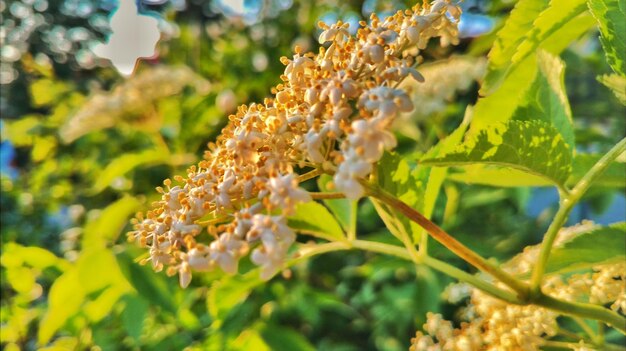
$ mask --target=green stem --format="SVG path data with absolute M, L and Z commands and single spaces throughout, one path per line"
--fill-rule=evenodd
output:
M 309 192 L 309 196 L 310 195 L 312 199 L 318 200 L 323 199 L 342 199 L 346 197 L 343 193 L 335 192 Z
M 517 279 L 493 264 L 487 261 L 482 257 L 455 239 L 438 226 L 429 220 L 420 213 L 409 206 L 407 204 L 376 186 L 366 182 L 361 183 L 367 188 L 370 195 L 398 211 L 427 231 L 432 237 L 454 253 L 475 267 L 493 276 L 517 292 L 522 301 L 528 296 L 528 286 L 523 282 Z
M 599 341 L 598 337 L 591 327 L 585 322 L 585 320 L 579 317 L 572 317 L 572 320 L 588 335 L 593 342 L 597 344 Z
M 325 253 L 344 250 L 357 249 L 389 255 L 410 261 L 416 264 L 424 264 L 451 277 L 463 282 L 470 284 L 492 296 L 514 304 L 521 303 L 513 293 L 499 288 L 492 284 L 483 280 L 476 276 L 468 273 L 448 264 L 430 257 L 418 257 L 417 261 L 407 251 L 404 247 L 377 242 L 361 240 L 352 240 L 350 241 L 340 241 L 301 247 L 296 255 L 287 265 L 287 267 L 303 259 Z
M 357 214 L 358 206 L 357 201 L 351 200 L 350 203 L 350 225 L 349 230 L 347 234 L 348 240 L 352 241 L 356 239 L 357 235 L 357 218 L 358 212 Z
M 501 289 L 494 285 L 475 276 L 439 260 L 426 256 L 418 256 L 417 261 L 413 256 L 408 253 L 406 249 L 398 246 L 375 242 L 360 240 L 353 240 L 350 244 L 355 248 L 394 256 L 412 261 L 416 264 L 423 264 L 432 268 L 460 281 L 468 283 L 494 297 L 515 304 L 519 304 L 520 300 L 511 292 Z
M 597 162 L 583 177 L 568 194 L 563 194 L 560 203 L 560 207 L 558 211 L 544 236 L 541 248 L 539 259 L 533 270 L 530 288 L 532 294 L 537 294 L 541 291 L 541 286 L 547 263 L 555 240 L 559 231 L 565 223 L 571 211 L 591 185 L 609 166 L 618 156 L 626 150 L 626 137 L 618 143 Z
M 592 319 L 604 322 L 619 330 L 623 333 L 626 333 L 626 318 L 610 310 L 598 305 L 583 303 L 565 301 L 557 299 L 539 292 L 538 296 L 533 296 L 532 303 L 561 313 L 565 315 Z
M 313 178 L 314 178 L 322 174 L 323 172 L 319 169 L 315 169 L 308 172 L 298 176 L 298 182 L 301 183 Z
M 542 347 L 543 346 L 554 348 L 565 349 L 570 350 L 577 349 L 581 345 L 577 343 L 570 342 L 556 341 L 548 340 L 541 343 Z

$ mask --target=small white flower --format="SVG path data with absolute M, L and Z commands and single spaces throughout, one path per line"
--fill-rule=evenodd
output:
M 154 271 L 161 271 L 164 265 L 169 265 L 174 261 L 174 257 L 170 253 L 170 244 L 167 240 L 163 240 L 159 245 L 155 241 L 149 250 L 150 256 L 147 260 L 151 260 Z
M 188 287 L 192 279 L 191 268 L 187 262 L 183 261 L 178 267 L 179 279 L 179 283 L 182 288 L 184 288 Z
M 381 63 L 384 59 L 384 48 L 380 45 L 375 43 L 371 43 L 367 42 L 369 43 L 364 44 L 360 51 L 360 52 L 363 57 L 364 62 L 371 64 L 376 64 Z
M 301 54 L 297 54 L 293 56 L 293 60 L 284 60 L 282 61 L 287 62 L 287 66 L 284 72 L 285 76 L 294 84 L 298 82 L 302 82 L 303 79 L 307 70 L 312 68 L 315 66 L 315 62 L 311 58 L 304 56 L 299 55 Z
M 319 96 L 319 100 L 323 101 L 328 100 L 334 106 L 338 106 L 341 104 L 344 97 L 349 98 L 354 97 L 357 91 L 356 82 L 353 80 L 344 76 L 346 74 L 340 74 L 336 77 L 328 80 L 325 85 L 320 92 Z
M 364 179 L 372 171 L 372 165 L 352 152 L 348 152 L 344 161 L 339 165 L 338 169 L 333 178 L 333 181 L 337 190 L 343 193 L 347 198 L 355 200 L 363 196 L 365 190 L 358 180 Z
M 248 241 L 255 241 L 260 239 L 268 251 L 281 250 L 283 245 L 291 245 L 295 240 L 295 234 L 291 228 L 287 224 L 286 217 L 282 216 L 270 216 L 259 214 L 253 216 L 252 221 L 253 224 L 247 236 Z
M 251 261 L 262 268 L 260 276 L 262 280 L 267 280 L 271 278 L 282 266 L 284 262 L 286 255 L 286 249 L 276 250 L 269 250 L 263 245 L 253 250 L 253 251 L 250 257 Z
M 344 43 L 346 39 L 350 37 L 350 35 L 348 31 L 349 23 L 343 23 L 339 22 L 330 26 L 330 27 L 326 26 L 325 30 L 320 34 L 319 39 L 319 43 L 323 44 L 330 41 L 333 41 L 340 44 Z
M 320 163 L 324 162 L 325 158 L 321 151 L 323 144 L 324 138 L 322 133 L 314 131 L 315 130 L 311 129 L 307 133 L 304 139 L 304 145 L 306 148 L 308 158 L 312 161 L 316 163 Z
M 239 257 L 248 250 L 248 246 L 245 241 L 237 239 L 234 235 L 228 233 L 224 233 L 216 240 L 211 243 L 209 248 L 211 260 L 215 261 L 223 271 L 229 274 L 235 274 L 237 271 Z
M 288 215 L 293 213 L 295 211 L 295 207 L 298 203 L 311 201 L 311 198 L 308 192 L 298 186 L 298 182 L 294 173 L 292 173 L 285 175 L 280 175 L 269 179 L 268 188 L 270 192 L 269 201 L 274 207 L 282 209 L 284 213 Z
M 410 99 L 403 90 L 382 86 L 378 86 L 367 91 L 362 94 L 359 99 L 358 106 L 373 112 L 378 112 L 378 116 L 384 118 L 394 118 L 398 112 L 409 112 L 413 109 L 413 105 Z
M 362 158 L 368 162 L 376 162 L 381 158 L 385 149 L 389 150 L 396 146 L 396 140 L 393 134 L 384 128 L 383 122 L 379 120 L 357 120 L 352 123 L 352 132 L 348 135 L 348 139 L 351 149 L 355 152 L 357 156 Z
M 188 252 L 186 256 L 187 262 L 192 269 L 196 271 L 208 271 L 212 268 L 208 254 L 204 246 L 199 245 L 198 247 L 194 247 Z

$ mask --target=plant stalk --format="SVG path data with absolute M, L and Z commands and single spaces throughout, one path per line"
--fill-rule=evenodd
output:
M 530 290 L 531 294 L 537 294 L 541 291 L 541 286 L 547 263 L 555 240 L 559 231 L 563 226 L 567 220 L 571 211 L 591 185 L 609 166 L 619 155 L 626 151 L 626 137 L 619 142 L 600 159 L 583 177 L 568 194 L 562 196 L 559 209 L 548 229 L 541 245 L 541 249 L 538 262 L 533 269 Z
M 416 264 L 423 264 L 432 268 L 460 281 L 465 282 L 483 291 L 489 295 L 502 300 L 515 304 L 520 304 L 520 301 L 514 293 L 502 289 L 474 275 L 470 274 L 451 265 L 428 256 L 419 256 L 417 261 L 408 253 L 406 249 L 399 246 L 392 245 L 376 242 L 360 240 L 354 240 L 349 243 L 352 247 L 368 251 L 386 254 L 412 261 Z
M 515 278 L 498 267 L 487 261 L 482 257 L 458 241 L 424 216 L 400 200 L 376 186 L 369 183 L 364 182 L 362 183 L 368 190 L 370 195 L 395 209 L 426 230 L 432 237 L 454 253 L 475 267 L 493 276 L 517 292 L 521 300 L 526 300 L 528 293 L 528 286 L 523 282 Z

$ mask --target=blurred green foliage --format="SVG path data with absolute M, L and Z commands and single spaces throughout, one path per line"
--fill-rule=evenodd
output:
M 454 316 L 456 307 L 442 300 L 441 293 L 452 279 L 395 258 L 354 251 L 329 254 L 296 263 L 289 273 L 262 284 L 254 270 L 240 276 L 224 277 L 218 271 L 202 275 L 183 291 L 175 280 L 136 263 L 144 252 L 123 244 L 129 218 L 158 198 L 153 188 L 200 159 L 207 142 L 213 140 L 237 104 L 263 100 L 284 69 L 278 58 L 289 54 L 296 43 L 309 50 L 317 47 L 315 23 L 329 12 L 337 18 L 362 17 L 360 2 L 318 1 L 301 0 L 252 24 L 219 15 L 206 17 L 195 2 L 185 11 L 165 11 L 165 16 L 179 27 L 180 35 L 160 44 L 159 59 L 141 63 L 137 74 L 125 81 L 110 68 L 95 68 L 87 73 L 66 74 L 57 63 L 45 64 L 23 56 L 18 65 L 29 75 L 20 81 L 28 94 L 18 99 L 20 115 L 3 117 L 2 140 L 10 142 L 17 152 L 11 164 L 2 165 L 17 172 L 13 178 L 3 171 L 1 206 L 2 268 L 1 341 L 5 350 L 336 350 L 404 350 L 428 311 Z M 487 185 L 483 174 L 472 177 L 471 169 L 454 169 L 444 182 L 429 182 L 430 173 L 420 168 L 410 173 L 407 161 L 389 156 L 388 166 L 399 170 L 387 180 L 396 188 L 404 185 L 396 179 L 427 184 L 424 194 L 413 194 L 406 198 L 480 254 L 504 261 L 526 245 L 538 242 L 550 216 L 534 218 L 526 213 L 531 187 L 545 185 L 539 182 L 514 188 L 494 188 Z M 620 138 L 625 126 L 623 105 L 595 77 L 612 74 L 605 61 L 591 15 L 577 2 L 570 4 L 574 12 L 548 13 L 572 19 L 552 38 L 542 37 L 554 31 L 553 20 L 536 29 L 542 48 L 556 54 L 564 50 L 562 57 L 570 71 L 563 83 L 576 119 L 568 144 L 576 137 L 576 149 L 599 154 Z M 307 204 L 314 218 L 294 218 L 291 224 L 305 232 L 302 241 L 349 232 L 356 221 L 360 236 L 381 242 L 398 243 L 375 213 L 375 204 L 365 199 L 357 207 L 341 200 L 328 200 L 325 205 Z M 524 54 L 503 46 L 500 68 L 487 74 L 485 89 L 501 85 L 499 90 L 476 105 L 472 127 L 494 119 L 524 121 L 513 112 L 511 79 L 501 81 L 502 75 L 535 76 L 537 68 Z M 474 83 L 443 110 L 409 123 L 423 136 L 418 143 L 406 134 L 400 140 L 400 155 L 422 155 L 461 123 L 466 104 L 476 102 L 478 86 Z M 490 34 L 476 39 L 465 39 L 455 51 L 483 57 L 496 38 Z M 625 185 L 617 167 L 590 196 L 600 202 Z M 510 4 L 497 2 L 485 11 L 503 21 L 509 14 Z M 463 267 L 463 263 L 435 243 L 431 255 Z M 434 47 L 425 54 L 430 61 L 451 54 Z M 407 4 L 392 2 L 373 6 L 378 11 Z M 593 155 L 574 159 L 586 170 Z M 538 74 L 536 85 L 549 85 L 553 81 Z M 527 42 L 527 53 L 534 50 L 538 42 Z M 408 221 L 403 230 L 419 233 Z M 570 107 L 562 107 L 561 117 L 567 119 Z M 426 155 L 435 159 L 446 147 Z M 242 262 L 243 270 L 252 268 L 251 262 Z M 334 220 L 326 208 L 341 216 Z M 575 164 L 572 177 L 581 176 Z M 600 79 L 610 87 L 612 80 Z

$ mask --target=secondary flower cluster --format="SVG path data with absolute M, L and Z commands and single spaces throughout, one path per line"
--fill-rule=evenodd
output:
M 450 321 L 444 320 L 441 315 L 429 313 L 423 329 L 426 333 L 418 331 L 412 342 L 411 351 L 460 350 L 518 350 L 531 351 L 540 350 L 547 339 L 556 335 L 559 330 L 557 319 L 559 314 L 543 307 L 528 305 L 513 305 L 487 295 L 479 290 L 464 284 L 456 284 L 447 289 L 448 298 L 453 302 L 469 296 L 469 304 L 463 313 L 465 321 L 456 330 Z M 603 305 L 610 304 L 612 309 L 616 311 L 626 312 L 626 262 L 597 265 L 591 272 L 571 275 L 565 282 L 561 276 L 548 276 L 542 288 L 544 292 L 557 298 L 569 301 L 587 302 Z M 517 274 L 529 273 L 538 258 L 540 246 L 529 246 L 504 267 L 510 272 Z M 593 228 L 593 223 L 584 224 L 564 229 L 560 232 L 556 245 L 560 245 L 569 239 Z M 593 350 L 592 346 L 586 345 L 582 340 L 574 344 L 574 350 Z
M 424 118 L 443 111 L 453 99 L 457 93 L 467 90 L 474 82 L 479 81 L 484 76 L 487 66 L 487 60 L 484 58 L 477 58 L 466 56 L 457 56 L 444 60 L 436 61 L 421 67 L 420 72 L 429 84 L 417 84 L 411 81 L 407 81 L 403 82 L 402 86 L 412 90 L 411 96 L 413 104 L 416 106 L 415 110 L 410 114 L 411 118 Z
M 460 10 L 448 0 L 438 0 L 433 3 L 398 12 L 382 20 L 373 14 L 369 24 L 362 22 L 355 37 L 349 35 L 347 23 L 339 22 L 331 26 L 321 23 L 320 48 L 318 54 L 304 53 L 297 46 L 293 57 L 280 59 L 286 66 L 282 80 L 273 90 L 274 97 L 262 103 L 239 107 L 215 143 L 211 143 L 203 161 L 189 169 L 187 177 L 175 177 L 175 183 L 169 180 L 164 181 L 165 188 L 158 188 L 163 196 L 145 216 L 139 215 L 134 224 L 135 230 L 129 234 L 129 239 L 149 248 L 149 260 L 157 271 L 167 266 L 169 275 L 178 273 L 182 287 L 189 285 L 192 271 L 206 271 L 218 266 L 228 273 L 236 272 L 239 259 L 251 249 L 251 260 L 262 268 L 262 277 L 268 279 L 281 268 L 296 233 L 287 225 L 287 217 L 295 212 L 297 204 L 311 200 L 310 194 L 298 186 L 300 182 L 322 172 L 334 174 L 335 188 L 353 200 L 365 195 L 360 182 L 372 172 L 374 162 L 380 159 L 384 151 L 396 145 L 395 137 L 387 130 L 398 113 L 412 110 L 413 106 L 406 92 L 397 86 L 407 78 L 424 80 L 414 67 L 417 56 L 431 38 L 440 37 L 443 46 L 455 41 Z
M 207 93 L 211 84 L 185 66 L 171 67 L 163 66 L 144 70 L 139 74 L 119 85 L 111 92 L 98 92 L 90 96 L 75 113 L 71 115 L 60 130 L 60 136 L 65 143 L 71 143 L 82 136 L 94 131 L 112 127 L 124 121 L 128 122 L 150 114 L 146 112 L 154 110 L 154 104 L 160 99 L 179 94 L 185 87 L 192 87 L 200 93 Z

